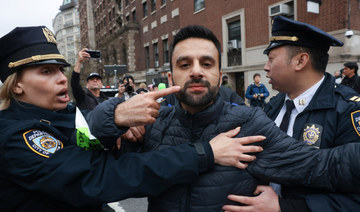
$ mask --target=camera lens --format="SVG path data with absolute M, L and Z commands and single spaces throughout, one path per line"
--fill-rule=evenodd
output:
M 125 86 L 127 87 L 125 88 L 127 93 L 132 93 L 134 91 L 132 86 L 128 85 L 129 86 Z

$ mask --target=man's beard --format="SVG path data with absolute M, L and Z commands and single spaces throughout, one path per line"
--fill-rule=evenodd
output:
M 218 89 L 219 89 L 218 85 L 214 86 L 211 86 L 209 82 L 200 78 L 198 79 L 192 79 L 186 82 L 183 88 L 177 93 L 176 94 L 177 99 L 181 102 L 189 106 L 203 107 L 208 105 L 215 100 L 218 93 Z M 192 83 L 199 83 L 203 84 L 208 88 L 208 92 L 204 94 L 201 95 L 203 96 L 194 95 L 186 91 L 190 84 L 194 84 Z M 175 86 L 174 82 L 173 83 Z

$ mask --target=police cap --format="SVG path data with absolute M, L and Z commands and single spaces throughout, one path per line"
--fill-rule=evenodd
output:
M 69 66 L 70 64 L 66 62 L 65 57 L 58 52 L 56 38 L 50 30 L 44 26 L 35 26 L 33 27 L 17 27 L 13 30 L 4 36 L 0 38 L 0 78 L 3 83 L 8 76 L 23 67 L 32 65 L 45 64 L 60 64 L 65 66 Z
M 330 46 L 343 46 L 343 42 L 340 41 L 323 31 L 318 28 L 308 24 L 289 19 L 282 16 L 278 16 L 274 18 L 272 28 L 272 36 L 270 39 L 270 45 L 264 50 L 264 54 L 268 54 L 271 50 L 281 45 L 287 44 L 291 45 L 302 46 L 310 48 L 314 48 L 322 51 L 326 53 L 329 50 Z
M 102 77 L 97 73 L 90 73 L 88 77 L 87 76 L 87 81 L 91 78 L 97 78 L 102 79 Z

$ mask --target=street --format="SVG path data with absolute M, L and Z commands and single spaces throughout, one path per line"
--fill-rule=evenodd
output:
M 121 201 L 107 204 L 111 207 L 117 212 L 146 212 L 147 210 L 147 198 L 131 198 Z

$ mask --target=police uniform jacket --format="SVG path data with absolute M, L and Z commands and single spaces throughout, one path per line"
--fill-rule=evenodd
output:
M 80 84 L 80 74 L 74 71 L 73 71 L 71 79 L 71 86 L 73 95 L 76 101 L 76 106 L 81 110 L 91 110 L 95 108 L 98 104 L 108 99 L 108 98 L 104 93 L 100 92 L 100 94 L 99 98 L 95 97 L 87 88 L 84 91 Z
M 359 126 L 360 116 L 360 106 L 358 102 L 360 98 L 356 92 L 346 86 L 335 84 L 335 78 L 326 72 L 325 79 L 313 97 L 306 109 L 301 113 L 297 115 L 293 128 L 293 137 L 314 147 L 321 148 L 331 148 L 345 144 L 360 141 L 360 130 Z M 300 194 L 304 194 L 308 207 L 313 211 L 358 211 L 360 207 L 360 196 L 352 194 L 325 194 L 323 190 L 295 189 L 283 188 L 282 191 L 284 198 L 299 198 Z M 275 120 L 285 100 L 285 93 L 280 93 L 271 99 L 265 108 L 265 111 L 270 118 Z M 352 164 L 356 161 L 348 161 Z M 289 211 L 297 211 L 294 208 Z M 281 211 L 286 211 L 283 207 Z M 343 180 L 346 180 L 346 175 Z
M 197 177 L 200 171 L 205 171 L 213 167 L 213 158 L 211 148 L 207 142 L 197 147 L 202 151 L 198 153 L 194 147 L 187 144 L 177 148 L 169 148 L 165 150 L 151 153 L 137 154 L 130 153 L 119 157 L 114 157 L 111 151 L 105 151 L 85 150 L 77 145 L 77 137 L 75 127 L 75 107 L 69 106 L 63 110 L 54 112 L 21 102 L 12 101 L 8 109 L 0 111 L 0 211 L 100 211 L 102 203 L 112 202 L 131 197 L 140 197 L 148 195 L 156 195 L 174 183 L 189 183 Z M 114 98 L 101 104 L 86 116 L 92 134 L 101 140 L 115 139 L 125 132 L 128 128 L 118 128 L 114 123 L 114 112 L 116 105 L 123 101 L 119 98 Z
M 351 158 L 357 157 L 355 152 L 358 147 L 349 147 L 350 151 L 355 151 L 352 156 L 344 160 L 342 154 L 344 150 L 320 151 L 290 137 L 281 131 L 266 115 L 260 108 L 250 108 L 246 106 L 237 106 L 225 102 L 218 96 L 217 100 L 205 110 L 192 115 L 182 109 L 178 102 L 175 107 L 162 107 L 157 121 L 146 128 L 146 138 L 144 150 L 149 151 L 165 149 L 171 146 L 187 143 L 205 142 L 210 140 L 218 134 L 241 126 L 241 130 L 237 137 L 256 135 L 264 135 L 268 139 L 258 144 L 264 146 L 264 152 L 257 154 L 257 160 L 252 162 L 246 170 L 241 170 L 233 167 L 215 166 L 214 170 L 204 174 L 191 184 L 175 186 L 160 195 L 149 197 L 149 211 L 164 211 L 168 212 L 177 211 L 221 211 L 222 205 L 228 203 L 227 194 L 235 194 L 252 196 L 254 190 L 259 182 L 258 180 L 281 182 L 290 185 L 300 184 L 331 189 L 354 189 L 352 184 L 344 185 L 341 180 L 341 187 L 337 181 L 341 172 L 349 172 L 346 166 L 341 166 L 344 170 L 333 169 L 331 173 L 322 171 L 339 163 L 343 163 Z

